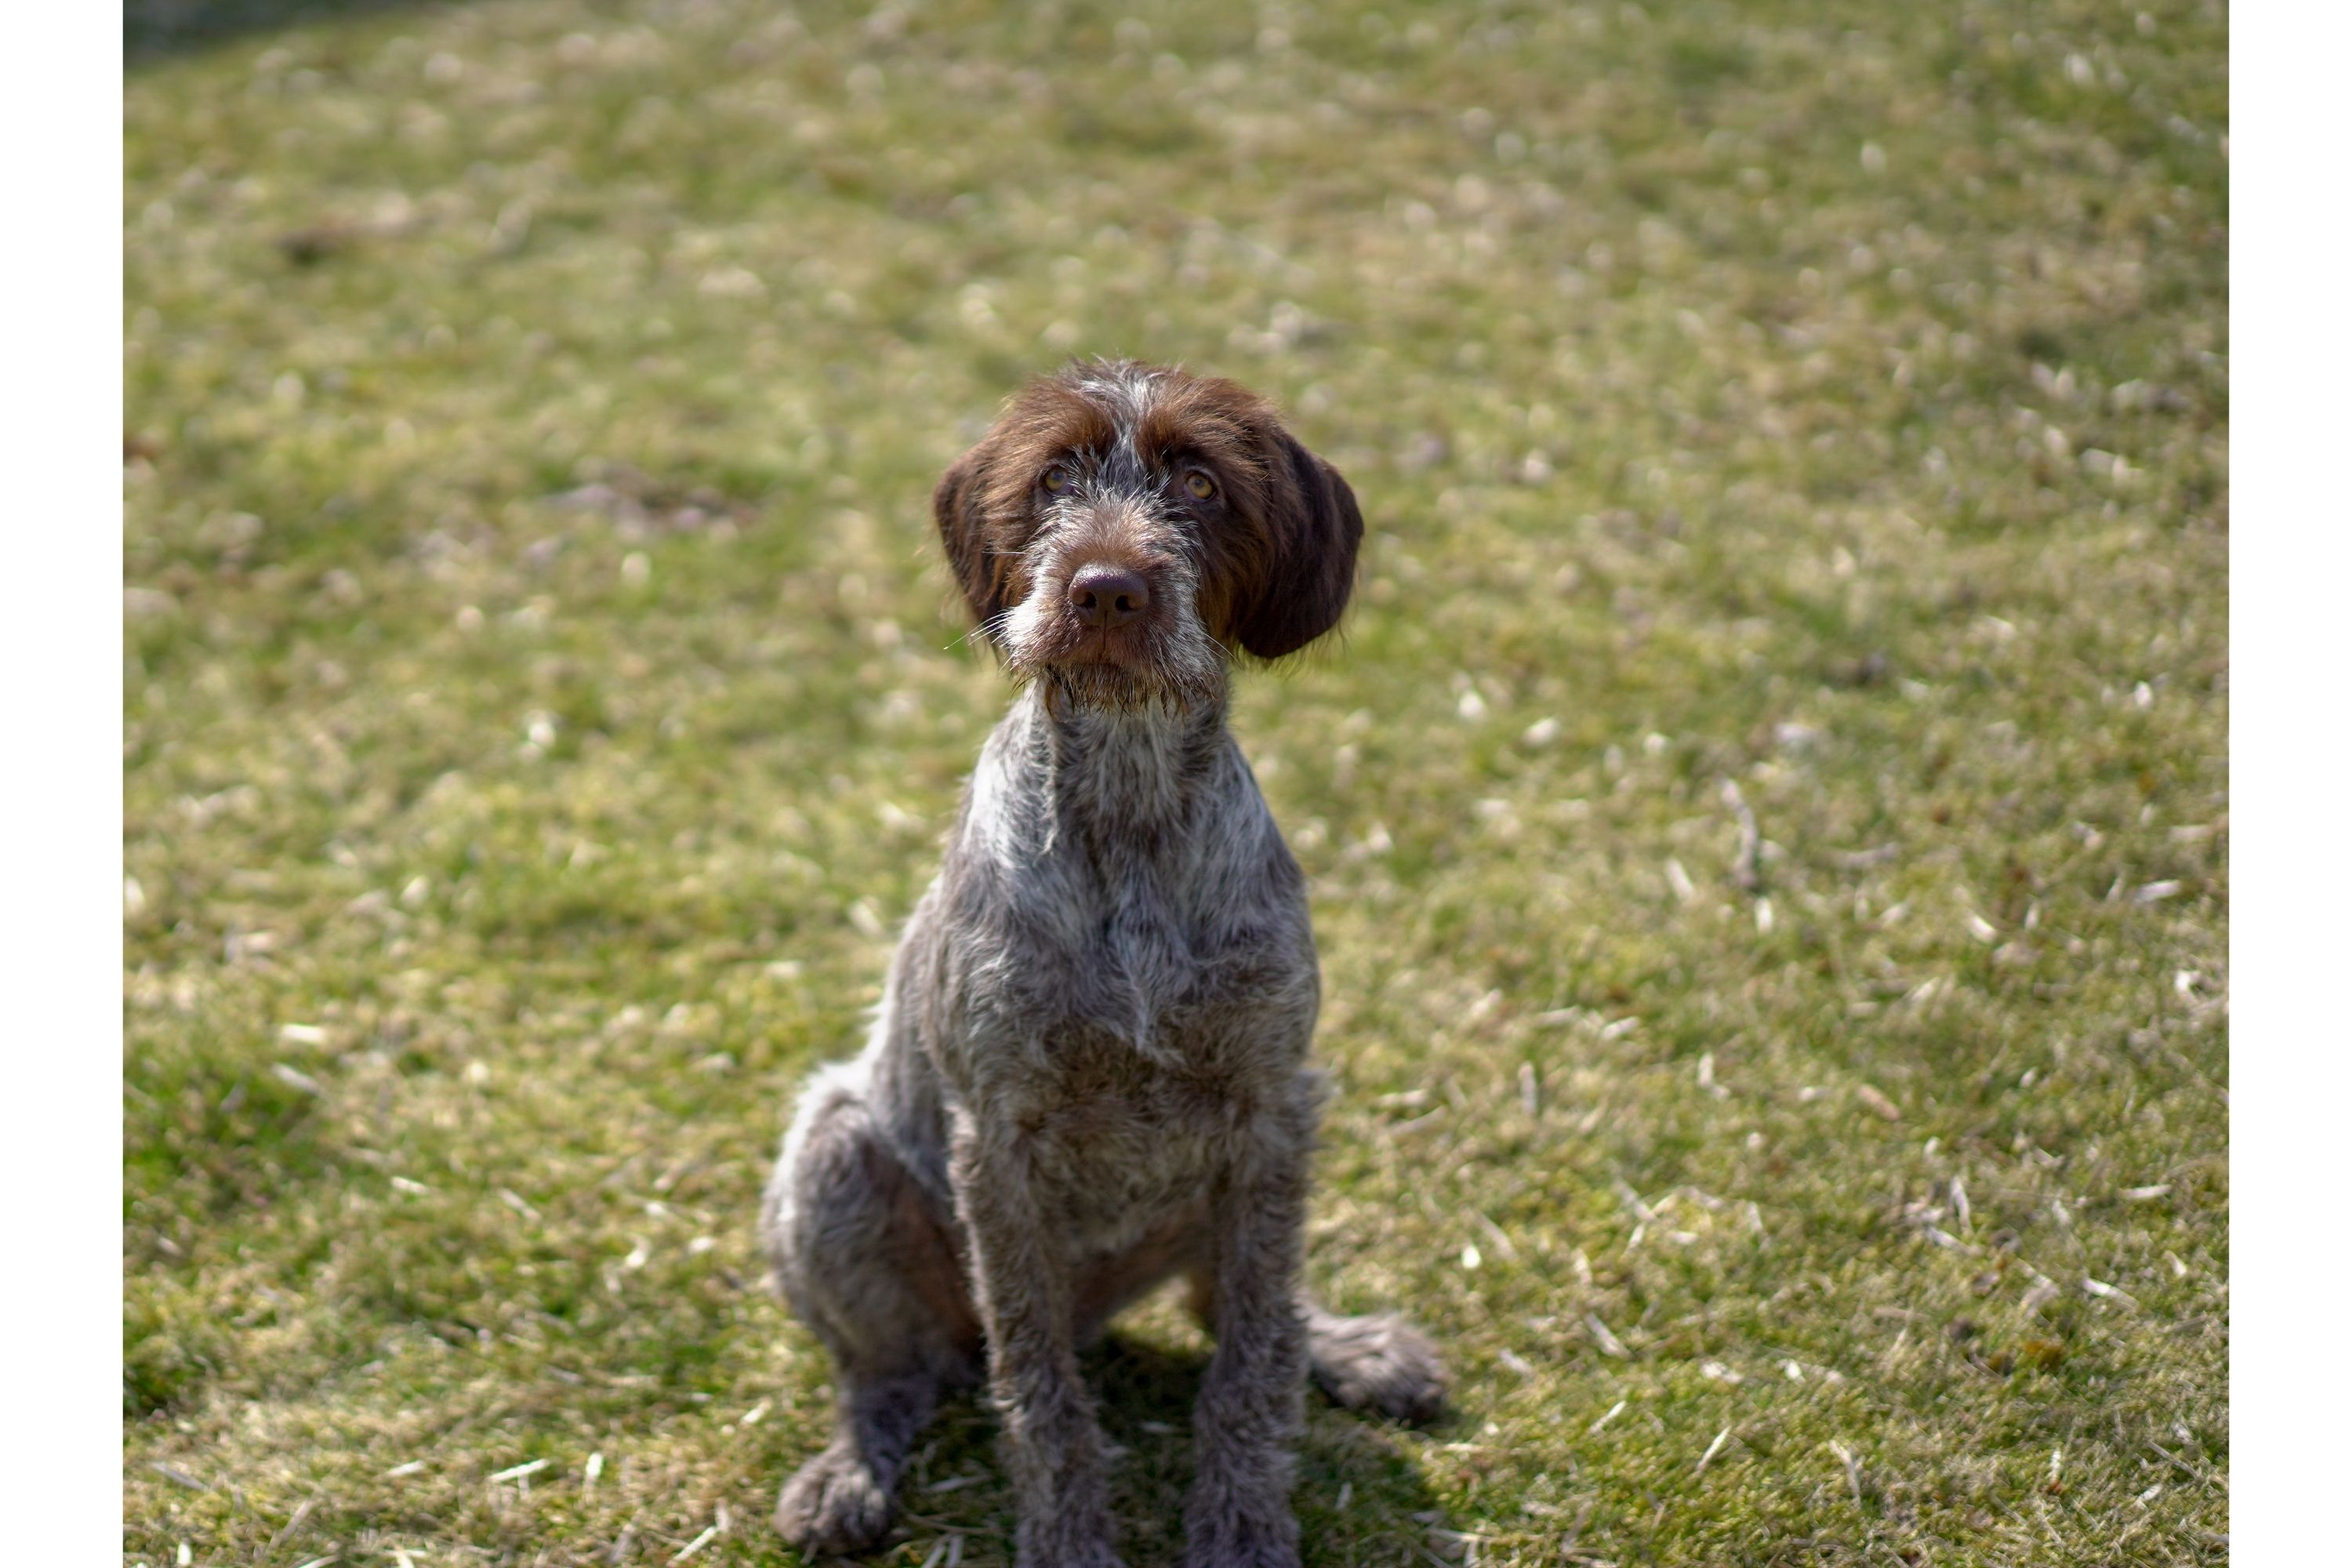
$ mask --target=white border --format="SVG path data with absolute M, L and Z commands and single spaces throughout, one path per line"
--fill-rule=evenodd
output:
M 2352 614 L 2352 491 L 2342 470 L 2352 419 L 2346 386 L 2352 225 L 2340 195 L 2352 15 L 2342 7 L 2247 4 L 2231 9 L 2231 1554 L 2252 1564 L 2319 1560 L 2341 1531 L 2334 1518 L 2342 1476 L 2336 1435 L 2347 1391 L 2339 1244 L 2352 1021 L 2335 988 L 2352 955 L 2352 853 L 2347 853 L 2352 710 L 2343 690 Z
M 6 460 L 5 565 L 0 565 L 0 649 L 8 717 L 0 774 L 8 886 L 0 902 L 0 948 L 7 978 L 5 1132 L 0 1135 L 0 1189 L 8 1198 L 6 1329 L 13 1418 L 0 1425 L 0 1466 L 13 1500 L 6 1553 L 21 1563 L 89 1561 L 121 1552 L 121 87 L 120 14 L 108 5 L 26 5 L 12 16 L 0 95 L 0 147 L 5 147 L 9 241 L 0 250 L 10 350 L 0 383 L 0 449 Z

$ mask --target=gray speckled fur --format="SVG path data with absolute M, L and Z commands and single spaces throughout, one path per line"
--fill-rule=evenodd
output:
M 940 1394 L 986 1374 L 1002 1416 L 1024 1568 L 1115 1563 L 1100 1436 L 1075 1351 L 1124 1304 L 1179 1274 L 1217 1343 L 1195 1407 L 1197 1477 L 1186 1507 L 1186 1563 L 1214 1568 L 1296 1563 L 1290 1457 L 1307 1371 L 1339 1402 L 1411 1418 L 1435 1413 L 1444 1380 L 1428 1342 L 1393 1317 L 1337 1318 L 1298 1294 L 1304 1212 L 1321 1081 L 1306 1062 L 1319 987 L 1303 879 L 1226 724 L 1226 661 L 1185 663 L 1221 643 L 1199 623 L 1181 555 L 1160 590 L 1177 607 L 1161 640 L 1175 669 L 1160 689 L 1024 660 L 1023 627 L 1043 634 L 1074 563 L 1056 558 L 1055 508 L 1041 506 L 1031 590 L 1009 618 L 1008 663 L 1030 682 L 985 744 L 938 877 L 908 921 L 865 1052 L 809 1082 L 766 1196 L 763 1235 L 782 1291 L 832 1352 L 839 1381 L 837 1435 L 783 1488 L 777 1525 L 809 1553 L 865 1550 L 887 1535 L 898 1474 Z M 1083 498 L 1092 526 L 1182 531 L 1134 468 L 1131 447 L 1120 473 L 1096 474 Z M 1150 405 L 1153 371 L 1097 365 L 1124 429 Z

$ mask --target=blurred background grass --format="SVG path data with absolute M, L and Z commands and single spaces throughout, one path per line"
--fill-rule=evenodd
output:
M 1455 1415 L 1419 1434 L 1314 1410 L 1297 1497 L 1313 1563 L 2173 1563 L 2226 1556 L 2226 38 L 2219 5 L 782 5 L 723 0 L 400 5 L 133 0 L 127 12 L 125 1556 L 142 1563 L 788 1561 L 764 1526 L 774 1486 L 820 1439 L 824 1358 L 761 1288 L 751 1214 L 796 1079 L 850 1044 L 1004 683 L 964 646 L 928 529 L 927 488 L 1022 378 L 1076 352 L 1181 361 L 1267 391 L 1356 484 L 1370 526 L 1358 604 L 1340 643 L 1242 687 L 1236 726 L 1313 881 L 1329 996 L 1318 1048 L 1335 1072 L 1311 1268 L 1341 1306 L 1397 1302 L 1438 1331 L 1459 1371 Z M 1097 1354 L 1131 1562 L 1172 1561 L 1200 1338 L 1160 1303 Z M 1010 1521 L 982 1410 L 951 1409 L 910 1479 L 898 1563 L 1004 1562 Z

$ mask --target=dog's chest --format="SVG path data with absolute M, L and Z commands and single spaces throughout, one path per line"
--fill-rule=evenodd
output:
M 1162 1058 L 1181 1053 L 1185 1021 L 1218 989 L 1219 942 L 1187 899 L 1146 871 L 1115 883 L 1094 879 L 1070 900 L 1071 920 L 1036 960 L 1043 969 L 1037 991 L 1049 1014 L 1058 991 L 1065 1016 L 1054 1021 L 1054 1034 L 1106 1033 L 1136 1050 Z
M 1222 948 L 1201 952 L 1162 931 L 1143 941 L 1131 930 L 1110 938 L 1127 943 L 1123 984 L 1105 995 L 1105 1012 L 1132 1010 L 1132 1023 L 1071 1015 L 1045 1033 L 1031 1100 L 1032 1150 L 1059 1178 L 1061 1207 L 1079 1229 L 1108 1237 L 1121 1234 L 1142 1217 L 1196 1199 L 1263 1109 L 1290 1088 L 1301 1065 L 1314 1008 L 1311 965 L 1302 974 L 1294 960 Z
M 992 741 L 943 879 L 940 941 L 951 1011 L 936 1040 L 948 1079 L 978 1115 L 1015 1134 L 1058 1222 L 1095 1240 L 1116 1237 L 1176 1203 L 1195 1201 L 1255 1116 L 1295 1083 L 1317 1008 L 1316 968 L 1303 881 L 1237 749 L 1225 739 L 1172 773 L 1155 773 L 1140 740 L 1047 764 L 1022 739 L 1025 705 Z
M 1135 1056 L 1183 1079 L 1217 1079 L 1245 1066 L 1231 1059 L 1235 1047 L 1265 1030 L 1267 1013 L 1286 1011 L 1300 986 L 1314 987 L 1314 962 L 1304 902 L 1294 889 L 1272 882 L 1262 866 L 1195 862 L 1171 868 L 1140 855 L 1068 866 L 1055 879 L 1041 881 L 1022 936 L 1009 944 L 1014 986 L 1043 1046 L 1048 1072 L 1103 1053 L 1120 1059 Z

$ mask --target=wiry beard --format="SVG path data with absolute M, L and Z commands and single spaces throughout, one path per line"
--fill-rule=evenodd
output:
M 1045 687 L 1050 705 L 1063 712 L 1087 711 L 1144 714 L 1159 711 L 1180 714 L 1213 704 L 1222 697 L 1224 684 L 1222 670 L 1189 669 L 1174 673 L 1160 668 L 1144 669 L 1109 663 L 1051 664 L 1033 672 L 1013 671 L 1017 677 L 1036 679 Z

